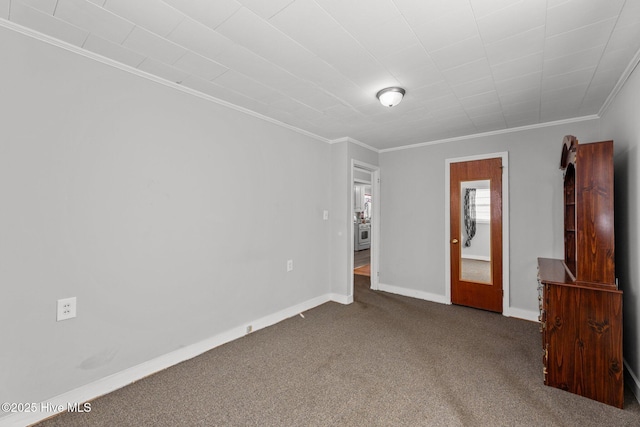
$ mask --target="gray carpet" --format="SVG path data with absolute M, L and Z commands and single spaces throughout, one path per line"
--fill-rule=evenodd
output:
M 328 303 L 295 317 L 215 349 L 93 401 L 91 413 L 61 415 L 38 424 L 45 426 L 449 426 L 639 426 L 640 406 L 629 391 L 625 398 L 625 411 L 542 385 L 541 340 L 537 324 L 469 308 L 442 305 L 365 289 L 369 278 L 356 276 L 356 302 L 348 306 Z

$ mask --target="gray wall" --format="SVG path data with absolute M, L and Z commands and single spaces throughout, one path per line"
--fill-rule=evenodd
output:
M 0 350 L 0 402 L 38 402 L 273 313 L 330 293 L 330 222 L 322 220 L 322 211 L 331 205 L 331 149 L 330 145 L 0 27 L 3 57 L 0 69 L 2 134 L 0 142 L 0 283 L 4 308 L 0 313 L 3 335 Z M 62 322 L 55 322 L 56 299 L 77 296 L 78 318 Z M 294 272 L 286 273 L 286 259 L 294 259 Z
M 638 172 L 640 165 L 640 71 L 636 68 L 601 120 L 601 140 L 614 139 L 615 162 L 616 274 L 619 279 L 619 286 L 623 291 L 624 341 L 624 357 L 629 367 L 633 372 L 637 381 L 640 376 L 640 230 L 638 223 L 640 216 L 640 179 Z M 640 397 L 640 383 L 635 382 L 636 396 Z
M 567 134 L 574 134 L 582 141 L 596 141 L 599 136 L 596 120 L 458 141 L 380 153 L 381 181 L 381 211 L 382 223 L 380 280 L 382 284 L 445 296 L 445 240 L 448 234 L 444 229 L 445 219 L 445 159 L 508 151 L 509 155 L 510 213 L 510 307 L 537 313 L 537 257 L 561 257 L 563 245 L 562 232 L 562 174 L 559 168 L 562 138 Z

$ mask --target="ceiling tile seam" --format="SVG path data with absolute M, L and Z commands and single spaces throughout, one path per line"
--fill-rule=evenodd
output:
M 169 43 L 186 51 L 171 63 L 166 63 L 166 65 L 178 70 L 182 70 L 174 65 L 189 53 L 213 62 L 226 69 L 226 71 L 212 80 L 208 81 L 212 81 L 225 74 L 230 68 L 210 58 L 208 58 L 184 46 L 173 41 L 168 38 L 187 17 L 179 10 L 174 8 L 174 10 L 182 16 L 182 20 L 178 23 L 170 33 L 165 36 L 162 36 L 131 21 L 119 15 L 118 16 L 124 20 L 132 24 L 132 28 L 129 33 L 119 45 L 131 51 L 139 54 L 144 57 L 135 67 L 140 67 L 145 60 L 150 59 L 162 62 L 153 58 L 151 58 L 140 52 L 132 49 L 124 45 L 136 28 L 138 28 L 164 40 Z M 193 75 L 192 73 L 188 73 L 188 75 Z M 200 21 L 196 21 L 203 25 Z
M 320 4 L 316 0 L 312 0 L 316 5 L 326 13 L 336 25 L 342 29 L 345 33 L 349 35 L 353 41 L 365 51 L 366 51 L 369 56 L 383 68 L 385 68 L 369 50 L 359 41 L 357 37 L 356 37 L 340 22 L 327 10 Z
M 596 67 L 590 79 L 589 84 L 585 90 L 584 94 L 579 107 L 578 112 L 582 107 L 587 95 L 599 68 L 600 68 L 604 56 L 610 43 L 620 18 L 620 14 L 625 6 L 627 0 L 624 0 L 618 11 L 617 17 L 610 34 L 604 47 L 602 51 Z M 616 85 L 605 101 L 605 102 L 601 107 L 599 112 L 602 112 L 606 104 L 608 108 L 607 102 L 612 93 L 616 90 L 617 82 Z M 620 81 L 624 77 L 623 85 L 628 77 L 623 74 L 618 81 Z M 633 58 L 630 64 L 628 64 L 626 69 L 636 60 L 637 55 Z M 635 69 L 636 63 L 631 70 L 629 74 Z
M 130 35 L 137 26 L 135 23 L 109 10 L 104 8 L 104 2 L 103 5 L 94 4 L 90 7 L 96 7 L 101 9 L 105 12 L 111 15 L 116 18 L 126 22 L 132 25 L 132 28 L 122 41 L 121 43 L 115 43 L 122 45 Z M 59 4 L 59 0 L 56 0 L 55 6 L 51 16 L 67 24 L 84 31 L 88 32 L 87 38 L 82 42 L 82 48 L 91 34 L 98 36 L 91 30 L 79 27 L 73 23 L 66 20 L 57 16 L 57 8 Z
M 28 4 L 23 4 L 23 7 L 25 7 L 40 15 L 44 15 L 53 19 L 68 26 L 76 29 L 81 32 L 87 32 L 87 37 L 83 40 L 82 45 L 86 43 L 87 38 L 92 34 L 90 31 L 83 29 L 74 24 L 59 18 L 53 14 L 49 15 L 49 13 L 44 12 Z M 46 37 L 51 37 L 36 30 L 31 30 L 38 34 L 40 34 Z M 13 24 L 20 25 L 9 20 L 6 22 L 10 22 Z M 5 20 L 2 17 L 1 20 Z
M 84 40 L 80 46 L 83 50 L 84 48 L 84 47 L 92 34 L 91 32 L 88 32 L 87 35 Z
M 221 34 L 215 30 L 225 23 L 234 16 L 239 13 L 240 10 L 244 8 L 248 10 L 249 12 L 254 13 L 254 12 L 247 8 L 243 5 L 241 3 L 241 6 L 225 19 L 213 28 L 194 18 L 193 19 L 211 29 Z
M 449 90 L 460 104 L 462 106 L 457 96 L 453 90 L 451 84 L 444 77 L 443 69 L 440 66 L 433 58 L 430 52 L 423 43 L 422 41 L 415 32 L 413 28 L 400 8 L 399 8 L 394 0 L 392 2 L 398 13 L 412 33 L 425 54 L 433 63 L 435 67 L 438 72 L 443 78 L 446 85 Z M 445 97 L 446 95 L 436 98 L 437 99 Z M 468 116 L 467 117 L 471 120 Z
M 371 53 L 365 46 L 361 44 L 359 40 L 328 11 L 320 5 L 317 1 L 313 0 L 315 4 L 327 14 L 333 21 L 336 24 L 345 31 L 357 45 L 361 47 L 370 57 L 375 62 L 399 83 L 401 81 L 381 63 L 376 56 Z M 356 86 L 366 93 L 369 92 L 357 82 L 345 75 L 330 64 L 325 59 L 310 51 L 313 55 L 317 57 Z M 357 110 L 356 106 L 351 105 L 350 103 L 346 103 L 344 100 L 340 99 L 346 105 L 353 109 Z M 419 43 L 419 40 L 414 32 L 414 35 Z M 305 46 L 301 46 L 307 50 Z
M 124 44 L 129 38 L 132 34 L 134 30 L 138 27 L 138 25 L 132 22 L 133 27 L 131 29 L 124 39 L 120 44 L 122 46 L 124 46 Z M 123 18 L 123 19 L 127 20 L 124 18 Z
M 133 26 L 129 32 L 120 43 L 114 42 L 113 43 L 131 51 L 131 52 L 138 53 L 145 58 L 136 65 L 139 66 L 148 58 L 141 53 L 133 50 L 123 45 L 129 38 L 135 29 L 139 27 L 144 30 L 154 34 L 156 34 L 140 26 L 124 17 L 117 15 L 110 11 L 104 8 L 106 1 L 101 5 L 95 5 L 101 8 L 126 22 L 130 23 Z M 82 31 L 86 31 L 72 23 L 61 19 L 56 16 L 57 7 L 59 3 L 59 0 L 56 0 L 56 4 L 54 8 L 53 12 L 51 16 L 73 27 L 77 28 Z M 92 34 L 98 37 L 97 35 L 90 30 L 86 30 L 88 34 L 81 46 L 83 50 L 87 41 Z M 25 5 L 26 6 L 31 8 L 31 6 Z
M 440 74 L 444 76 L 443 71 L 437 63 L 433 59 L 428 49 L 424 45 L 405 16 L 397 5 L 395 0 L 391 0 L 399 15 L 403 20 L 414 36 L 421 47 L 425 54 L 433 63 Z M 447 81 L 447 85 L 451 88 L 451 87 Z
M 438 52 L 452 47 L 465 42 L 477 36 L 471 36 L 466 38 L 442 47 L 429 52 L 429 54 Z M 464 62 L 454 66 L 442 69 L 445 71 L 453 69 L 467 65 L 474 62 L 478 61 L 478 59 Z M 482 49 L 485 50 L 485 57 L 488 60 L 486 53 L 486 49 Z M 434 58 L 434 63 L 438 62 Z M 483 38 L 478 34 L 477 37 Z
M 637 67 L 640 62 L 640 49 L 639 49 L 621 76 L 603 104 L 598 113 L 598 116 L 603 117 L 606 113 L 611 104 L 626 82 Z
M 101 5 L 97 5 L 106 11 L 111 13 L 120 18 L 130 23 L 135 27 L 139 27 L 156 35 L 165 39 L 168 39 L 171 34 L 182 24 L 187 17 L 184 13 L 164 2 L 161 3 L 176 11 L 176 15 L 179 15 L 181 19 L 177 21 L 175 25 L 170 31 L 165 34 L 160 34 L 153 31 L 149 28 L 144 27 L 113 11 L 105 7 L 106 3 L 106 1 Z
M 186 51 L 182 56 L 174 61 L 171 65 L 174 65 L 187 54 L 190 53 L 215 63 L 226 69 L 222 74 L 208 81 L 213 82 L 224 75 L 231 70 L 256 83 L 269 88 L 278 93 L 288 96 L 276 88 L 259 82 L 256 80 L 239 71 L 217 61 L 211 58 L 209 58 L 182 45 L 167 39 L 178 27 L 179 23 L 165 38 L 170 42 L 182 48 Z M 245 48 L 260 58 L 268 62 L 283 71 L 295 77 L 297 77 L 285 69 L 263 57 L 245 46 Z M 231 43 L 235 44 L 237 43 L 198 20 L 194 18 L 189 18 L 214 31 L 222 37 L 223 37 Z M 220 26 L 234 15 L 245 6 L 242 6 L 231 15 L 224 21 L 217 26 Z M 227 88 L 235 93 L 242 95 L 237 91 Z M 186 14 L 181 22 L 182 22 L 187 18 Z M 182 12 L 174 8 L 178 12 L 182 14 Z M 170 4 L 169 6 L 173 8 Z
M 188 18 L 208 28 L 212 28 L 197 20 L 194 18 L 189 17 L 181 11 L 166 3 L 164 4 L 173 9 L 182 16 L 182 20 L 165 36 L 161 36 L 168 41 L 184 49 L 185 53 L 174 61 L 171 65 L 173 66 L 185 56 L 190 53 L 204 59 L 215 63 L 226 69 L 223 73 L 210 80 L 204 79 L 206 81 L 212 82 L 221 77 L 231 70 L 231 68 L 211 58 L 205 56 L 169 39 L 169 38 L 184 21 Z M 216 31 L 221 37 L 223 37 L 233 44 L 234 42 L 225 36 Z M 236 70 L 232 70 L 238 73 L 249 79 L 251 78 Z M 199 77 L 190 73 L 189 76 Z M 237 11 L 230 15 L 233 16 Z M 138 66 L 144 61 L 143 60 Z M 213 28 L 212 31 L 215 31 Z
M 538 110 L 538 122 L 542 121 L 542 89 L 545 77 L 544 66 L 545 51 L 546 43 L 543 43 L 542 50 L 542 55 L 541 60 L 542 62 L 540 70 L 541 70 L 540 75 L 540 92 Z M 547 2 L 547 7 L 545 8 L 544 31 L 544 40 L 546 41 L 548 38 L 547 33 L 548 29 L 547 25 L 549 13 L 549 8 Z
M 583 30 L 588 27 L 597 25 L 610 20 L 613 20 L 613 16 L 608 18 L 602 19 L 582 26 L 573 28 L 569 30 L 559 33 L 548 36 L 545 35 L 545 41 L 550 40 L 554 38 L 566 35 L 576 31 Z M 619 19 L 619 13 L 616 17 L 616 22 L 614 25 L 614 29 L 617 24 L 617 22 Z
M 179 68 L 174 65 L 177 63 L 188 54 L 190 53 L 194 53 L 187 49 L 185 49 L 185 52 L 181 55 L 174 61 L 170 64 L 167 64 L 175 68 Z
M 287 69 L 256 52 L 249 47 L 240 44 L 241 46 L 260 58 L 287 74 L 295 78 L 308 83 L 325 94 L 334 98 L 344 105 L 354 109 L 355 107 L 343 99 L 330 92 L 325 90 L 314 82 L 293 73 Z M 262 20 L 274 30 L 278 32 L 299 47 L 309 53 L 312 57 L 317 58 L 323 62 L 337 73 L 341 75 L 347 80 L 359 87 L 358 85 L 318 55 L 276 27 L 267 20 L 265 20 L 250 9 L 242 6 L 238 10 L 218 26 L 221 25 L 237 13 L 240 9 L 244 8 L 250 13 Z M 294 99 L 308 107 L 313 109 L 324 115 L 323 111 L 318 110 L 287 94 L 274 87 L 268 86 L 275 91 L 289 98 Z M 238 43 L 221 33 L 216 31 L 220 36 L 226 38 L 230 43 L 238 44 Z M 236 69 L 232 70 L 255 82 L 255 80 L 241 72 Z M 195 18 L 190 18 L 203 25 L 207 26 Z M 283 11 L 294 2 L 292 2 L 280 11 Z M 219 64 L 226 68 L 230 68 L 223 64 Z
M 502 117 L 506 126 L 508 127 L 508 123 L 506 118 L 504 115 L 504 108 L 502 100 L 498 94 L 496 84 L 496 80 L 493 69 L 492 65 L 489 61 L 488 56 L 486 49 L 486 43 L 479 28 L 478 23 L 478 18 L 471 2 L 469 2 L 469 7 L 470 7 L 474 17 L 474 21 L 476 29 L 478 36 L 482 42 L 483 49 L 484 53 L 484 57 L 487 61 L 491 75 L 492 84 L 497 97 L 501 112 Z M 475 124 L 465 108 L 463 107 L 464 111 L 468 118 L 474 125 L 477 131 L 479 127 Z M 510 7 L 506 5 L 504 8 L 498 9 L 501 10 Z M 493 12 L 494 14 L 497 10 Z M 491 13 L 487 15 L 488 17 Z M 459 98 L 459 102 L 461 102 Z
M 288 124 L 226 101 L 181 85 L 133 67 L 84 49 L 64 41 L 52 37 L 3 18 L 0 18 L 0 26 L 40 41 L 112 67 L 120 70 L 171 88 L 200 98 L 239 112 L 290 130 L 300 134 L 328 144 L 331 140 L 300 128 Z
M 290 7 L 292 3 L 294 3 L 295 0 L 291 0 L 289 3 L 270 16 L 265 20 L 268 21 L 285 10 Z
M 220 75 L 209 81 L 215 83 L 216 80 L 224 75 L 231 70 L 241 75 L 245 78 L 254 82 L 262 86 L 264 86 L 284 96 L 284 97 L 292 99 L 308 108 L 313 110 L 322 115 L 331 118 L 322 111 L 315 108 L 296 98 L 290 96 L 275 87 L 264 84 L 241 72 L 218 62 L 212 59 L 207 58 L 180 45 L 177 45 L 182 47 L 187 51 L 185 54 L 190 52 L 195 55 L 199 56 L 218 64 L 226 69 L 226 71 Z M 247 49 L 258 57 L 278 68 L 283 72 L 299 79 L 303 81 L 307 81 L 315 87 L 321 90 L 316 84 L 312 82 L 297 76 L 277 64 L 270 61 L 257 53 L 246 47 L 245 48 Z M 241 93 L 231 88 L 226 88 L 229 90 L 242 96 L 246 96 Z M 220 36 L 225 38 L 232 43 L 236 43 L 224 35 L 218 33 Z M 326 91 L 322 90 L 325 93 L 333 97 L 333 94 L 327 93 Z M 340 102 L 344 103 L 343 99 L 339 99 Z M 203 25 L 202 22 L 195 20 Z
M 556 74 L 554 74 L 546 75 L 547 78 L 553 78 L 565 76 L 575 73 L 592 69 L 593 69 L 595 73 L 598 67 L 596 66 L 584 66 L 586 67 L 579 68 L 569 71 Z
M 187 19 L 187 16 L 183 14 L 180 15 L 182 15 L 182 19 L 178 21 L 175 25 L 167 34 L 163 36 L 164 38 L 169 39 L 169 36 L 175 32 L 177 28 L 179 28 L 182 23 Z
M 398 82 L 398 84 L 402 86 L 402 80 L 391 71 L 383 64 L 379 60 L 368 48 L 361 43 L 358 38 L 339 22 L 337 20 L 331 13 L 324 8 L 318 2 L 314 0 L 314 3 L 320 8 L 353 39 L 355 43 L 359 45 L 363 50 L 367 52 L 372 59 L 383 69 Z M 401 16 L 407 26 L 411 31 L 417 42 L 423 47 L 419 39 L 406 19 L 398 8 L 394 1 L 391 1 L 398 12 L 399 18 Z M 343 74 L 343 76 L 349 80 L 362 90 L 366 92 L 363 87 Z M 351 106 L 351 108 L 358 109 L 354 106 Z M 317 57 L 325 62 L 323 58 Z M 430 57 L 426 51 L 424 52 Z
M 585 25 L 581 25 L 579 26 L 563 32 L 551 35 L 545 38 L 551 38 L 578 30 L 580 30 L 590 26 L 598 24 L 614 18 L 614 16 L 609 16 L 589 23 Z M 622 2 L 620 7 L 615 15 L 616 23 L 614 27 L 616 26 L 619 19 L 621 13 L 624 8 L 624 6 L 628 0 Z M 562 5 L 558 5 L 551 8 L 551 9 L 556 8 Z
M 504 10 L 520 2 L 522 2 L 522 0 L 521 0 L 514 2 L 510 2 L 505 6 L 496 9 L 490 12 L 479 18 L 477 16 L 473 7 L 473 5 L 471 1 L 469 2 L 471 8 L 474 13 L 474 17 L 476 17 L 476 23 L 478 19 L 484 19 Z

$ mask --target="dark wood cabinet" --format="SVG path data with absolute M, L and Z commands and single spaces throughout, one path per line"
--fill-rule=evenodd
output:
M 560 166 L 564 171 L 564 260 L 538 258 L 540 324 L 543 348 L 543 370 L 545 384 L 622 408 L 624 399 L 623 381 L 622 330 L 622 292 L 617 289 L 615 274 L 613 199 L 613 142 L 609 141 L 579 145 L 576 138 L 569 136 L 564 139 Z

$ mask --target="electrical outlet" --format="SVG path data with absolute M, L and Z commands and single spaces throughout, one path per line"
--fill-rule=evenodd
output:
M 73 298 L 69 298 L 61 299 L 57 300 L 57 321 L 67 320 L 76 317 L 77 309 L 77 302 L 76 297 L 71 297 Z
M 250 334 L 252 331 L 253 330 L 252 325 L 248 325 L 246 328 L 246 334 Z
M 293 260 L 287 260 L 287 272 L 288 272 L 292 271 L 294 267 L 293 266 Z
M 324 210 L 323 213 L 323 220 L 328 220 L 329 218 L 329 212 L 328 210 Z

